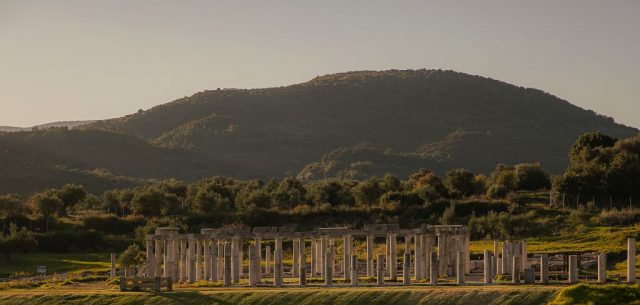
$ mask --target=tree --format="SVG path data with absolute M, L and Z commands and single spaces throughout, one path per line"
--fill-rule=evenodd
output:
M 87 195 L 87 193 L 82 186 L 73 184 L 65 184 L 61 189 L 56 192 L 58 198 L 62 201 L 62 205 L 59 207 L 58 214 L 61 216 L 66 216 L 68 208 L 73 208 L 76 204 L 85 199 Z
M 378 202 L 379 198 L 383 193 L 383 189 L 379 183 L 377 178 L 369 178 L 358 183 L 353 189 L 353 195 L 357 205 L 368 205 L 370 206 L 374 203 Z
M 441 179 L 435 173 L 422 169 L 417 173 L 411 175 L 404 186 L 405 191 L 417 193 L 420 198 L 425 202 L 429 202 L 437 199 L 449 197 L 447 189 Z
M 550 187 L 551 183 L 549 175 L 543 171 L 539 163 L 531 164 L 525 163 L 516 165 L 514 170 L 515 180 L 515 186 L 517 190 L 528 190 L 532 191 Z
M 166 198 L 165 194 L 156 187 L 146 187 L 137 190 L 134 195 L 132 201 L 132 205 L 133 211 L 137 214 L 145 216 L 158 216 L 162 215 L 165 208 Z
M 57 196 L 57 192 L 54 190 L 46 190 L 46 191 L 38 193 L 29 198 L 28 203 L 32 210 L 45 219 L 46 227 L 46 232 L 48 232 L 49 226 L 49 222 L 50 216 L 59 211 L 60 207 L 64 204 L 61 199 Z
M 451 195 L 456 198 L 465 197 L 471 196 L 474 192 L 476 186 L 474 181 L 475 177 L 473 173 L 466 171 L 463 169 L 453 169 L 448 172 L 445 178 L 444 183 L 448 190 Z
M 14 194 L 8 194 L 6 195 L 0 195 L 0 216 L 3 220 L 3 231 L 6 226 L 6 219 L 13 216 L 24 215 L 25 211 L 24 204 L 21 196 Z
M 147 264 L 145 251 L 144 253 L 137 244 L 132 244 L 122 253 L 118 259 L 118 265 L 122 268 L 133 269 L 136 274 L 137 274 L 139 270 L 143 270 Z
M 20 229 L 13 223 L 11 222 L 8 236 L 0 235 L 0 251 L 6 260 L 10 259 L 12 253 L 27 253 L 35 249 L 38 245 L 37 240 L 33 237 L 32 233 L 28 231 L 24 227 Z
M 281 209 L 285 209 L 292 208 L 296 205 L 304 202 L 306 195 L 306 190 L 303 184 L 298 180 L 294 178 L 284 178 L 280 183 L 276 189 L 272 194 L 272 203 L 276 208 Z

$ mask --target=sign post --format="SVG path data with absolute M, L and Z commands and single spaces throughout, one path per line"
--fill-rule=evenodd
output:
M 41 275 L 41 276 L 45 276 L 46 274 L 46 266 L 37 266 L 37 273 Z

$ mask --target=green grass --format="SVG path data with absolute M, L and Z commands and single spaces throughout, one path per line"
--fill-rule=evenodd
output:
M 529 253 L 549 253 L 574 252 L 585 252 L 592 251 L 597 252 L 618 253 L 626 251 L 626 247 L 627 237 L 640 236 L 640 227 L 599 227 L 587 228 L 580 232 L 562 234 L 547 237 L 526 239 Z M 469 249 L 473 253 L 482 253 L 484 249 L 493 250 L 493 241 L 472 241 Z
M 110 261 L 109 254 L 103 253 L 98 254 L 94 253 L 75 253 L 71 254 L 65 253 L 33 253 L 29 254 L 19 254 L 13 255 L 9 261 L 0 260 L 0 277 L 6 277 L 15 274 L 27 274 L 36 273 L 36 266 L 41 265 L 46 265 L 48 274 L 68 272 L 105 271 L 110 268 Z
M 593 285 L 586 285 L 582 284 L 563 289 L 548 305 L 589 305 L 593 304 L 604 305 L 633 304 L 637 305 L 640 304 L 640 285 L 607 285 L 603 286 Z
M 104 304 L 133 305 L 156 304 L 162 305 L 215 304 L 257 304 L 262 305 L 281 304 L 312 305 L 334 304 L 365 305 L 380 304 L 467 304 L 472 305 L 515 304 L 532 305 L 545 304 L 554 297 L 558 287 L 500 287 L 491 287 L 402 287 L 334 288 L 330 289 L 314 288 L 270 289 L 261 288 L 253 289 L 205 289 L 156 294 L 147 293 L 91 292 L 73 293 L 50 290 L 45 293 L 0 293 L 0 305 L 8 304 L 15 305 L 57 305 L 65 304 L 100 305 Z

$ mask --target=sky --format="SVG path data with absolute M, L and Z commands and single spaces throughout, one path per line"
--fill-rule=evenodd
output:
M 545 0 L 527 1 L 510 0 L 376 1 L 325 0 L 319 1 L 252 1 L 138 0 L 134 1 L 0 0 L 0 125 L 25 127 L 54 121 L 100 119 L 122 116 L 207 89 L 224 88 L 256 88 L 288 85 L 307 81 L 319 75 L 358 70 L 415 69 L 447 69 L 494 78 L 516 85 L 541 89 L 579 106 L 611 117 L 624 124 L 640 128 L 640 1 Z

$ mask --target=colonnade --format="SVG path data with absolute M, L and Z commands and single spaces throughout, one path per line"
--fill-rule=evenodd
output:
M 270 277 L 274 279 L 265 281 L 277 286 L 284 285 L 284 278 L 295 278 L 301 285 L 306 283 L 308 277 L 319 277 L 328 285 L 332 285 L 334 277 L 339 276 L 357 286 L 358 276 L 376 277 L 383 285 L 385 279 L 395 282 L 401 273 L 403 282 L 410 282 L 412 278 L 417 281 L 431 279 L 436 281 L 439 276 L 452 276 L 470 271 L 468 228 L 461 226 L 424 226 L 412 229 L 401 229 L 397 224 L 374 224 L 357 230 L 343 227 L 323 228 L 305 232 L 298 232 L 286 227 L 257 227 L 252 230 L 246 227 L 210 229 L 202 229 L 200 234 L 180 234 L 178 228 L 165 227 L 156 229 L 155 234 L 146 236 L 147 277 L 165 276 L 179 282 L 192 283 L 198 281 L 221 281 L 227 286 L 240 283 L 241 279 L 247 279 L 250 286 L 263 284 L 262 278 Z M 358 240 L 366 245 L 366 253 L 355 253 L 354 244 Z M 399 265 L 398 258 L 398 240 L 404 243 L 404 254 Z M 384 253 L 377 253 L 376 244 L 384 238 Z M 285 250 L 292 260 L 286 267 L 283 262 Z M 245 274 L 245 258 L 249 264 Z M 358 258 L 364 256 L 363 263 Z M 284 243 L 291 247 L 283 248 Z M 338 257 L 339 247 L 342 255 Z M 307 249 L 310 257 L 307 261 Z

